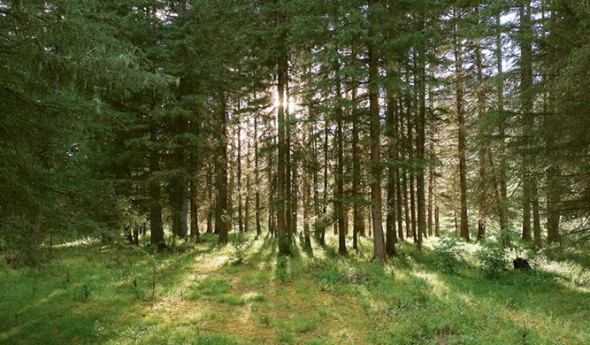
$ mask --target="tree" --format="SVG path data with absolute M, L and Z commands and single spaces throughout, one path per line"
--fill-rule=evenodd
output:
M 371 211 L 373 226 L 373 237 L 374 251 L 373 258 L 376 260 L 386 261 L 385 243 L 382 226 L 382 203 L 381 180 L 381 146 L 380 127 L 379 104 L 378 93 L 379 95 L 379 86 L 377 82 L 378 76 L 378 60 L 375 41 L 376 37 L 375 28 L 377 24 L 372 17 L 374 13 L 376 5 L 376 0 L 368 0 L 368 7 L 369 25 L 367 38 L 368 42 L 369 76 L 369 106 L 370 134 L 371 180 L 370 184 L 371 190 Z

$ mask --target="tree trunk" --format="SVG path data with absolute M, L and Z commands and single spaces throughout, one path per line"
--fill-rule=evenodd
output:
M 500 138 L 499 151 L 499 165 L 498 169 L 499 183 L 499 187 L 497 205 L 500 226 L 500 230 L 504 230 L 508 229 L 508 206 L 506 166 L 505 121 L 502 117 L 498 126 L 498 134 Z M 504 114 L 504 85 L 503 66 L 501 17 L 498 12 L 495 20 L 496 24 L 496 63 L 498 72 L 497 79 L 497 93 L 498 111 L 503 118 Z M 505 237 L 505 245 L 509 245 L 509 237 Z
M 161 252 L 166 246 L 164 239 L 164 234 L 162 220 L 161 191 L 160 180 L 154 176 L 160 169 L 160 159 L 159 151 L 157 148 L 153 148 L 150 153 L 150 169 L 151 177 L 148 184 L 150 195 L 150 237 L 151 245 L 155 247 L 157 252 Z M 154 144 L 158 141 L 157 129 L 152 128 L 150 132 L 150 139 Z
M 285 28 L 280 28 L 283 24 L 284 19 L 282 14 L 277 10 L 276 16 L 277 24 L 281 31 L 277 44 L 277 48 L 279 53 L 277 67 L 277 84 L 278 102 L 277 113 L 278 135 L 278 157 L 277 212 L 277 225 L 278 245 L 279 255 L 291 255 L 291 246 L 288 226 L 286 208 L 288 181 L 288 151 L 289 149 L 286 134 L 287 125 L 285 119 L 286 90 L 288 78 L 288 54 L 286 44 L 287 33 Z M 275 5 L 277 4 L 277 0 L 275 0 Z
M 344 115 L 342 107 L 340 104 L 342 98 L 339 61 L 335 61 L 336 89 L 336 107 L 335 111 L 337 120 L 337 132 L 336 136 L 337 146 L 337 162 L 336 185 L 337 195 L 335 199 L 336 213 L 338 228 L 338 253 L 341 255 L 347 255 L 346 242 L 345 221 L 346 223 L 344 208 L 344 148 L 343 129 Z
M 260 187 L 261 183 L 259 174 L 260 174 L 258 142 L 258 114 L 255 114 L 254 117 L 254 157 L 255 165 L 254 169 L 255 197 L 255 216 L 256 232 L 256 236 L 260 236 L 262 232 L 261 225 L 261 209 L 260 200 L 261 202 Z
M 440 237 L 440 231 L 439 214 L 439 207 L 437 206 L 435 206 L 435 235 L 438 237 Z
M 402 181 L 403 189 L 402 193 L 404 204 L 404 215 L 406 234 L 406 238 L 412 238 L 411 222 L 409 202 L 408 180 L 408 176 L 407 169 L 403 167 L 402 171 Z
M 189 157 L 189 167 L 190 171 L 189 190 L 190 214 L 190 234 L 191 238 L 194 243 L 199 243 L 200 239 L 200 235 L 198 217 L 198 205 L 197 201 L 198 195 L 197 185 L 198 167 L 198 153 L 197 148 L 191 145 L 191 151 Z
M 198 191 L 197 190 L 197 183 L 191 178 L 190 185 L 190 234 L 191 238 L 194 243 L 200 243 L 200 235 L 198 217 L 198 207 L 197 200 L 198 196 L 197 195 Z
M 324 223 L 328 215 L 327 213 L 328 197 L 328 174 L 329 158 L 328 153 L 329 131 L 329 120 L 326 116 L 324 127 L 324 136 L 323 153 L 324 159 L 323 182 L 323 220 L 320 224 L 321 224 L 319 229 L 316 229 L 319 231 L 318 236 L 320 246 L 325 247 L 325 235 L 326 227 Z
M 305 250 L 311 250 L 311 237 L 310 235 L 311 231 L 310 227 L 311 211 L 311 185 L 310 181 L 311 177 L 311 173 L 310 168 L 311 164 L 307 155 L 304 155 L 302 163 L 303 169 L 302 173 L 303 203 L 303 223 L 304 245 Z M 304 147 L 314 147 L 310 141 L 312 140 L 311 135 L 313 128 L 310 120 L 308 123 L 304 124 L 303 131 L 303 143 Z
M 251 196 L 253 195 L 252 190 L 252 181 L 251 170 L 252 170 L 250 157 L 252 148 L 251 147 L 251 143 L 250 139 L 247 139 L 247 151 L 245 155 L 246 165 L 246 190 L 244 204 L 244 232 L 250 232 L 251 216 L 251 209 L 252 211 L 251 202 Z M 246 131 L 247 136 L 249 131 Z
M 469 234 L 467 208 L 467 177 L 466 154 L 466 132 L 465 115 L 463 107 L 464 96 L 463 85 L 463 70 L 462 49 L 459 37 L 458 28 L 458 24 L 455 24 L 454 39 L 454 50 L 456 81 L 456 104 L 458 127 L 458 147 L 460 183 L 460 236 L 468 242 L 470 238 Z M 460 20 L 460 16 L 457 18 L 457 11 L 455 7 L 454 12 L 455 18 Z
M 531 226 L 531 205 L 536 197 L 537 191 L 536 182 L 532 175 L 533 171 L 533 165 L 532 161 L 535 159 L 530 152 L 531 143 L 527 132 L 533 130 L 534 125 L 533 110 L 533 76 L 532 55 L 530 19 L 530 2 L 527 0 L 523 0 L 519 8 L 520 22 L 520 47 L 521 53 L 520 62 L 521 82 L 520 86 L 521 98 L 521 110 L 525 125 L 523 128 L 523 138 L 524 142 L 522 155 L 523 175 L 523 220 L 522 237 L 524 241 L 532 241 Z M 538 200 L 533 208 L 537 207 L 537 213 L 533 212 L 533 226 L 540 222 L 538 218 Z
M 244 216 L 242 192 L 242 149 L 241 128 L 240 121 L 238 117 L 237 122 L 237 148 L 236 171 L 237 192 L 238 214 L 238 231 L 243 234 L 244 231 Z M 238 112 L 239 110 L 239 99 L 238 101 Z
M 430 161 L 428 167 L 428 199 L 427 203 L 428 213 L 427 226 L 428 236 L 433 236 L 434 234 L 433 230 L 434 210 L 434 162 L 435 157 L 434 150 L 434 141 L 433 134 L 434 130 L 432 128 L 430 131 L 429 146 L 429 153 L 428 153 Z
M 362 199 L 361 186 L 361 165 L 359 147 L 359 135 L 360 117 L 357 102 L 357 83 L 355 79 L 352 91 L 352 154 L 352 195 L 354 199 L 353 204 L 353 249 L 358 251 L 358 236 L 364 232 L 364 220 L 362 214 L 361 197 Z
M 478 200 L 479 212 L 477 240 L 480 241 L 486 236 L 486 228 L 488 213 L 488 181 L 487 164 L 488 148 L 487 139 L 488 135 L 487 131 L 480 131 L 479 145 L 478 149 L 479 153 L 479 196 Z M 486 111 L 485 104 L 485 88 L 483 76 L 483 65 L 481 47 L 481 39 L 478 37 L 475 42 L 475 54 L 476 84 L 477 112 L 479 122 L 483 120 Z M 476 5 L 476 13 L 479 26 L 485 24 L 479 20 L 479 1 Z
M 207 214 L 207 233 L 214 233 L 215 231 L 213 224 L 214 207 L 213 188 L 214 184 L 213 183 L 213 172 L 211 169 L 211 165 L 209 165 L 207 169 L 207 175 L 208 197 L 209 202 Z
M 537 182 L 533 182 L 532 185 L 531 195 L 532 199 L 531 201 L 532 203 L 533 225 L 533 230 L 535 239 L 541 239 L 541 230 L 540 217 L 539 202 L 537 186 Z
M 187 233 L 187 180 L 184 172 L 175 175 L 169 182 L 169 201 L 172 220 L 172 233 L 176 236 L 182 239 L 186 239 Z M 175 143 L 176 146 L 173 151 L 173 167 L 182 171 L 185 167 L 185 149 L 183 141 L 181 139 L 177 139 Z M 182 118 L 177 118 L 173 119 L 175 132 L 179 134 L 186 133 L 186 121 Z
M 387 112 L 387 132 L 389 139 L 389 148 L 388 157 L 389 161 L 387 185 L 387 208 L 386 225 L 386 254 L 390 257 L 396 255 L 395 248 L 395 243 L 397 242 L 396 203 L 397 205 L 395 182 L 395 167 L 392 165 L 396 155 L 396 148 L 395 144 L 396 140 L 395 136 L 396 106 L 396 101 L 392 95 L 388 95 Z
M 218 117 L 218 127 L 217 156 L 215 160 L 215 169 L 217 197 L 215 211 L 215 228 L 219 235 L 219 243 L 225 245 L 228 241 L 228 235 L 231 225 L 230 213 L 228 205 L 228 173 L 227 146 L 228 142 L 227 137 L 227 106 L 224 92 L 220 92 L 218 102 L 219 102 Z
M 376 36 L 372 26 L 376 25 L 369 20 L 369 38 L 368 47 L 369 69 L 369 105 L 371 156 L 371 199 L 372 203 L 371 207 L 372 211 L 373 233 L 373 238 L 374 250 L 373 259 L 384 261 L 386 260 L 385 244 L 382 226 L 382 205 L 381 182 L 381 145 L 380 130 L 379 107 L 379 87 L 377 82 L 378 76 L 378 60 L 374 45 L 372 41 Z M 368 0 L 368 8 L 370 12 L 376 0 Z
M 548 186 L 547 197 L 547 239 L 549 244 L 554 243 L 561 243 L 561 238 L 559 230 L 560 218 L 560 212 L 559 208 L 561 196 L 561 188 L 559 184 L 560 173 L 560 168 L 555 165 L 551 165 L 547 171 L 547 182 Z M 539 237 L 535 236 L 535 243 L 537 247 L 541 247 L 541 237 L 539 233 Z
M 426 208 L 425 185 L 425 175 L 423 162 L 425 161 L 425 138 L 426 116 L 426 82 L 425 59 L 425 52 L 420 50 L 416 58 L 418 61 L 418 96 L 419 100 L 418 115 L 416 130 L 416 141 L 418 161 L 420 166 L 417 172 L 416 180 L 417 186 L 417 221 L 418 225 L 417 238 L 417 247 L 421 251 L 423 237 L 426 233 Z M 423 27 L 423 19 L 421 19 L 421 27 Z

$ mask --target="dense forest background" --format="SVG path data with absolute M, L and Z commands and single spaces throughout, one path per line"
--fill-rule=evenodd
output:
M 0 248 L 11 265 L 35 265 L 45 260 L 53 244 L 92 236 L 107 242 L 138 241 L 145 233 L 156 251 L 163 251 L 179 238 L 198 242 L 203 232 L 217 233 L 219 243 L 227 243 L 230 231 L 276 234 L 280 254 L 289 254 L 296 237 L 309 247 L 313 238 L 324 246 L 326 234 L 338 234 L 338 252 L 344 254 L 358 247 L 358 236 L 373 236 L 373 258 L 384 260 L 396 254 L 396 244 L 408 240 L 420 247 L 424 238 L 449 233 L 470 240 L 494 236 L 507 245 L 518 236 L 538 248 L 554 243 L 569 246 L 587 240 L 590 235 L 590 8 L 586 1 L 402 1 L 218 0 L 0 1 Z

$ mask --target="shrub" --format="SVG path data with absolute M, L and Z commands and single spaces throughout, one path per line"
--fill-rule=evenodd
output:
M 508 263 L 509 263 L 504 246 L 501 242 L 489 240 L 482 242 L 482 246 L 475 254 L 475 255 L 479 262 L 481 268 L 489 279 L 496 276 L 502 271 L 505 270 Z
M 235 238 L 233 242 L 232 240 L 232 245 L 234 249 L 234 259 L 233 263 L 237 265 L 241 264 L 244 260 L 246 255 L 245 251 L 246 243 L 241 232 L 238 232 L 237 236 Z
M 437 259 L 439 268 L 443 271 L 448 273 L 452 273 L 455 271 L 457 262 L 458 255 L 460 254 L 462 242 L 461 238 L 452 237 L 448 237 L 439 241 L 439 243 L 435 246 L 434 251 L 435 256 Z
M 285 282 L 289 280 L 289 265 L 288 258 L 284 256 L 278 256 L 277 260 L 276 273 L 277 278 L 282 282 Z

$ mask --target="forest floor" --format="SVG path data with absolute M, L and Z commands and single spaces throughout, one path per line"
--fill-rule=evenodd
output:
M 446 273 L 441 270 L 440 257 L 435 254 L 436 240 L 427 240 L 422 251 L 418 252 L 409 241 L 398 246 L 398 256 L 385 264 L 371 261 L 370 239 L 362 239 L 361 252 L 339 258 L 331 246 L 304 251 L 297 245 L 293 258 L 277 258 L 275 239 L 250 237 L 239 246 L 218 247 L 215 236 L 205 235 L 200 245 L 180 245 L 171 253 L 152 255 L 144 248 L 108 246 L 89 244 L 56 248 L 50 263 L 40 268 L 0 268 L 0 344 L 9 344 L 362 344 L 590 344 L 590 279 L 588 255 L 560 250 L 531 259 L 532 271 L 505 270 L 491 277 L 472 265 L 458 260 L 453 263 L 454 272 Z M 235 263 L 237 257 L 244 258 L 240 264 Z

